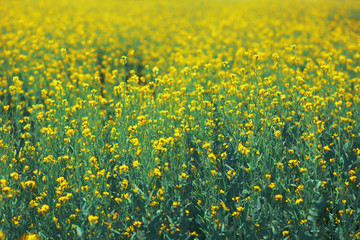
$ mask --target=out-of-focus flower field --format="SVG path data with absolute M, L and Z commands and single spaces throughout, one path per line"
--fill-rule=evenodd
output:
M 299 1 L 215 1 L 117 1 L 113 0 L 47 1 L 34 0 L 18 1 L 1 0 L 0 12 L 0 239 L 323 239 L 359 239 L 360 235 L 360 116 L 360 6 L 357 1 Z

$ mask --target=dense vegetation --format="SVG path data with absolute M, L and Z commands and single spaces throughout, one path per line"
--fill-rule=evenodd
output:
M 360 95 L 360 5 L 353 1 L 147 1 L 94 1 L 12 1 L 2 0 L 0 11 L 0 239 L 283 239 L 360 239 L 359 183 L 360 143 L 359 113 Z

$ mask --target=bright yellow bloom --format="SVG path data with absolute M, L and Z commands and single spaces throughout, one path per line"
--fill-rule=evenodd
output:
M 2 187 L 2 188 L 6 186 L 7 182 L 7 180 L 5 179 L 0 179 L 0 187 Z
M 283 196 L 280 194 L 279 194 L 275 196 L 275 200 L 278 201 L 282 201 L 283 200 Z
M 38 212 L 44 216 L 46 212 L 47 213 L 49 210 L 49 205 L 45 204 L 40 207 L 42 208 L 38 208 Z
M 308 220 L 307 219 L 303 219 L 301 220 L 300 221 L 301 226 L 302 225 L 308 222 Z
M 19 178 L 19 174 L 16 172 L 14 172 L 10 174 L 10 177 L 14 178 L 16 180 L 20 179 Z
M 141 221 L 134 221 L 133 225 L 137 227 L 137 228 L 141 228 L 140 227 L 142 223 Z
M 30 191 L 34 191 L 33 190 L 36 184 L 35 181 L 31 180 L 25 182 L 25 186 L 30 188 Z M 24 186 L 23 187 L 24 189 Z
M 238 209 L 236 210 L 240 212 L 244 211 L 244 207 L 240 206 L 235 209 Z
M 282 131 L 277 130 L 277 132 L 276 130 L 274 134 L 276 138 L 278 138 L 282 135 L 281 132 Z
M 133 167 L 135 168 L 141 165 L 139 161 L 135 160 L 132 164 Z
M 174 209 L 175 208 L 177 208 L 180 204 L 180 202 L 178 201 L 177 201 L 173 202 Z
M 181 179 L 185 178 L 185 179 L 189 177 L 186 173 L 181 173 L 180 177 Z
M 0 240 L 5 240 L 6 238 L 6 237 L 5 233 L 1 230 L 0 231 Z
M 123 180 L 121 184 L 122 188 L 127 189 L 129 181 L 127 179 L 123 179 Z
M 97 224 L 99 219 L 99 217 L 97 216 L 90 215 L 88 216 L 88 220 L 90 224 L 90 225 Z
M 243 154 L 246 155 L 248 155 L 250 153 L 250 149 L 246 147 L 241 143 L 239 143 L 238 147 L 238 151 Z
M 20 240 L 41 240 L 41 239 L 38 235 L 34 234 L 26 234 L 22 236 L 21 235 Z
M 329 146 L 324 146 L 323 149 L 327 152 L 331 150 Z
M 158 177 L 156 178 L 161 178 L 162 177 L 162 173 L 161 172 L 160 167 L 156 168 L 155 168 L 153 172 L 154 176 Z
M 357 177 L 355 176 L 351 176 L 349 177 L 350 181 L 355 182 L 356 182 Z
M 283 237 L 286 237 L 289 233 L 290 232 L 286 230 L 282 232 Z
M 260 186 L 254 186 L 253 189 L 258 191 L 261 192 L 261 190 Z

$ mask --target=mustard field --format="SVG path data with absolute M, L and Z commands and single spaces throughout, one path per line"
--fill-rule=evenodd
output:
M 97 239 L 360 239 L 360 3 L 354 0 L 296 0 L 292 1 L 240 0 L 196 0 L 192 1 L 132 0 L 73 1 L 67 0 L 0 0 L 0 240 Z

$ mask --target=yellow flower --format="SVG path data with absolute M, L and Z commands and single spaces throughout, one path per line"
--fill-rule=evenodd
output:
M 25 182 L 25 186 L 30 188 L 30 191 L 34 191 L 33 190 L 36 184 L 35 181 L 31 180 Z
M 119 168 L 119 172 L 122 173 L 128 172 L 129 171 L 129 167 L 126 165 L 121 165 Z
M 190 213 L 189 210 L 185 210 L 185 215 L 188 216 L 189 216 Z
M 159 205 L 159 202 L 156 201 L 152 201 L 149 206 L 151 207 L 155 207 Z
M 261 192 L 261 190 L 260 186 L 254 186 L 253 189 L 258 191 Z
M 219 173 L 215 170 L 211 170 L 211 174 L 214 176 L 215 176 Z
M 133 167 L 135 168 L 139 166 L 140 165 L 141 165 L 139 161 L 135 160 L 132 164 Z
M 45 204 L 40 207 L 42 208 L 38 208 L 38 212 L 44 216 L 46 212 L 47 213 L 49 210 L 49 205 Z
M 211 160 L 212 161 L 216 161 L 216 157 L 214 153 L 210 153 L 208 156 Z
M 14 178 L 16 180 L 20 179 L 19 178 L 19 174 L 16 172 L 14 172 L 10 174 L 10 177 Z
M 21 236 L 20 240 L 41 240 L 41 239 L 38 235 L 34 234 L 26 234 L 22 236 Z
M 301 220 L 300 221 L 301 226 L 302 225 L 306 223 L 308 220 L 307 219 L 303 219 Z
M 349 173 L 350 175 L 354 175 L 356 172 L 354 170 L 350 170 Z
M 185 173 L 181 173 L 180 177 L 181 179 L 190 177 Z
M 286 237 L 289 233 L 290 232 L 286 230 L 282 232 L 283 237 Z
M 329 146 L 327 146 L 327 145 L 322 148 L 327 152 L 331 150 Z
M 243 154 L 246 155 L 248 155 L 250 153 L 250 149 L 246 147 L 243 145 L 241 144 L 243 143 L 239 143 L 238 147 L 238 151 Z
M 349 177 L 350 181 L 355 182 L 356 182 L 357 177 L 355 176 L 351 176 Z
M 0 187 L 2 187 L 2 188 L 6 186 L 7 182 L 7 180 L 5 179 L 0 179 Z
M 232 213 L 232 216 L 236 216 L 234 217 L 240 216 L 240 212 L 236 211 Z
M 0 231 L 0 240 L 5 240 L 6 238 L 6 237 L 5 233 L 1 230 Z
M 323 187 L 328 183 L 326 181 L 322 181 L 321 183 L 321 187 Z
M 282 201 L 283 200 L 283 196 L 280 194 L 279 194 L 275 196 L 275 200 L 278 201 Z
M 269 186 L 267 187 L 272 189 L 276 187 L 276 184 L 273 182 L 272 182 L 268 185 Z
M 174 209 L 175 208 L 177 208 L 180 204 L 180 202 L 178 201 L 177 201 L 173 202 Z
M 121 185 L 125 190 L 128 186 L 128 182 L 130 182 L 126 179 L 124 179 L 121 184 Z
M 2 191 L 6 192 L 11 191 L 11 188 L 7 186 L 5 187 L 4 188 L 3 186 Z
M 240 206 L 235 209 L 238 209 L 236 210 L 240 212 L 244 211 L 244 207 Z
M 88 216 L 88 220 L 90 224 L 90 225 L 97 224 L 99 219 L 99 217 L 97 216 L 90 215 Z
M 160 168 L 160 167 L 156 168 L 155 168 L 153 172 L 154 176 L 158 177 L 156 178 L 161 178 L 162 174 Z
M 133 225 L 137 227 L 137 228 L 141 228 L 140 227 L 142 223 L 141 221 L 134 221 Z
M 134 146 L 138 146 L 139 145 L 139 141 L 138 138 L 133 138 L 135 139 L 131 139 L 130 141 Z
M 277 130 L 277 132 L 276 130 L 274 134 L 276 138 L 279 138 L 281 135 L 281 131 Z
M 277 169 L 281 169 L 279 168 L 283 169 L 284 166 L 283 163 L 279 162 L 277 164 Z

